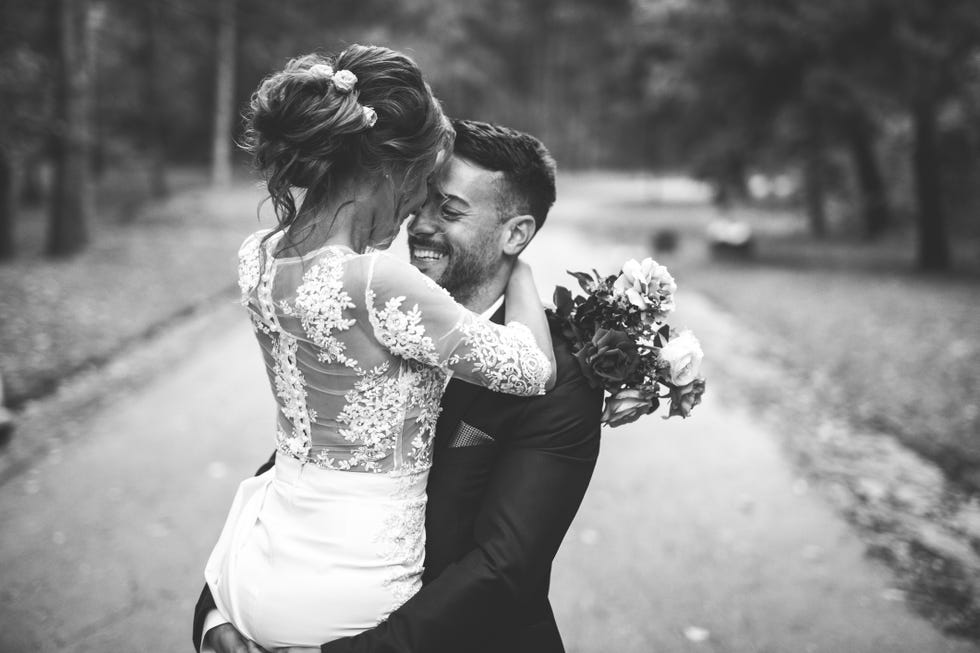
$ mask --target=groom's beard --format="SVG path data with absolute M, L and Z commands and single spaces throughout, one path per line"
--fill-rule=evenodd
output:
M 490 236 L 485 241 L 477 243 L 467 249 L 455 247 L 440 238 L 422 237 L 409 237 L 410 250 L 417 248 L 437 251 L 443 254 L 439 262 L 444 267 L 433 276 L 427 269 L 423 271 L 438 284 L 447 290 L 459 303 L 465 303 L 476 295 L 480 288 L 492 278 L 498 264 L 491 246 L 494 237 Z M 413 263 L 417 262 L 413 255 Z

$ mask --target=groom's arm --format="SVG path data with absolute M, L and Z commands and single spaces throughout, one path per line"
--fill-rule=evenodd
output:
M 209 586 L 205 584 L 195 608 L 193 623 L 192 634 L 195 650 L 201 651 L 203 637 L 210 628 L 227 622 L 222 619 L 216 622 L 208 619 L 212 612 L 217 616 L 217 608 Z M 257 471 L 255 475 L 257 476 L 269 470 L 275 464 L 275 452 Z
M 355 636 L 326 643 L 321 648 L 322 653 L 411 653 L 468 650 L 467 644 L 485 641 L 509 623 L 515 623 L 522 603 L 531 591 L 542 583 L 587 489 L 598 456 L 602 392 L 592 389 L 577 372 L 546 396 L 528 402 L 526 410 L 516 421 L 521 431 L 505 446 L 493 470 L 483 504 L 475 522 L 476 547 L 434 579 L 375 628 Z

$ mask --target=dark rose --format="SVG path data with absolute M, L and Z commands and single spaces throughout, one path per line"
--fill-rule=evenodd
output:
M 576 355 L 581 368 L 594 386 L 608 384 L 615 385 L 623 382 L 635 371 L 640 362 L 637 347 L 627 334 L 621 331 L 599 328 L 593 337 Z
M 607 398 L 601 421 L 611 427 L 615 427 L 636 421 L 639 417 L 651 413 L 659 407 L 659 401 L 655 389 L 639 388 L 626 388 Z
M 678 415 L 685 418 L 689 416 L 694 407 L 698 405 L 705 390 L 705 380 L 700 378 L 682 386 L 673 386 L 669 388 L 670 406 L 669 414 L 666 417 Z

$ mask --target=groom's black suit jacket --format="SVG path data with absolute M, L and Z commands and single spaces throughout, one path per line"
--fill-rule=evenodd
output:
M 358 635 L 323 644 L 323 653 L 556 653 L 564 650 L 548 597 L 552 561 L 587 489 L 599 452 L 602 391 L 589 386 L 569 348 L 560 335 L 553 331 L 557 372 L 555 389 L 541 397 L 523 398 L 500 394 L 453 379 L 447 388 L 435 438 L 434 459 L 427 486 L 426 551 L 423 589 L 376 627 Z M 215 605 L 206 586 L 194 614 L 194 643 L 199 645 L 204 617 Z M 500 322 L 502 310 L 493 319 Z

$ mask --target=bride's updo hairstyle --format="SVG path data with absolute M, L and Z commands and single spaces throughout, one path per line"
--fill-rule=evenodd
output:
M 453 131 L 416 64 L 404 55 L 384 47 L 352 45 L 335 57 L 310 54 L 291 59 L 283 70 L 266 77 L 252 96 L 248 112 L 243 147 L 253 155 L 255 166 L 266 178 L 268 191 L 282 231 L 294 223 L 300 211 L 316 210 L 339 182 L 367 175 L 393 174 L 400 177 L 402 197 L 424 185 L 438 155 L 451 149 Z M 305 189 L 301 207 L 297 209 L 293 188 Z

